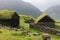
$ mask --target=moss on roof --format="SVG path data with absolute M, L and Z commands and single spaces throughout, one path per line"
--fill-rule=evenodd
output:
M 42 13 L 35 21 L 35 23 L 39 23 L 37 22 L 39 21 L 46 16 L 50 17 L 54 22 L 54 18 L 53 20 L 47 13 Z
M 11 19 L 15 12 L 16 11 L 10 10 L 0 10 L 0 19 Z

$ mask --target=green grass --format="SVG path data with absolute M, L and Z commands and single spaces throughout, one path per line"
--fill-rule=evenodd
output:
M 36 32 L 40 33 L 40 34 L 44 34 L 44 32 L 42 32 L 32 29 L 29 28 L 29 24 L 25 23 L 24 22 L 24 18 L 28 18 L 28 16 L 26 17 L 27 16 L 23 16 L 25 17 L 21 16 L 20 21 L 20 26 L 24 28 L 26 28 L 24 29 L 30 31 L 29 35 L 24 36 L 23 34 L 22 36 L 22 31 L 17 31 L 4 29 L 5 28 L 0 29 L 0 40 L 42 40 L 42 39 L 41 35 L 39 36 L 33 36 L 33 33 Z M 52 39 L 53 40 L 60 40 L 60 36 L 55 36 L 57 35 L 50 34 L 50 35 Z M 58 22 L 57 25 L 59 25 Z M 31 35 L 31 37 L 28 36 Z
M 33 36 L 33 34 L 32 36 L 33 32 L 37 32 L 39 31 L 31 29 L 31 33 L 31 37 L 27 36 L 29 35 L 25 36 L 21 35 L 21 31 L 17 31 L 11 30 L 10 31 L 2 28 L 1 30 L 0 28 L 1 33 L 0 34 L 0 40 L 42 40 L 42 37 L 40 36 Z M 60 40 L 60 36 L 58 36 L 50 34 L 51 38 L 54 40 Z M 44 34 L 44 32 L 38 32 L 41 34 Z M 32 30 L 33 30 L 34 31 L 32 31 Z
M 12 30 L 10 31 L 2 28 L 1 30 L 0 28 L 1 33 L 0 34 L 0 40 L 34 40 L 41 39 L 40 36 L 30 36 L 32 37 L 27 36 L 23 36 L 23 34 L 21 37 L 21 31 L 16 31 Z
M 44 32 L 42 32 L 32 29 L 30 29 L 28 24 L 26 23 L 24 23 L 24 17 L 22 15 L 20 20 L 21 22 L 21 26 L 22 24 L 24 28 L 28 29 L 31 33 L 37 32 L 41 34 L 44 34 Z M 60 36 L 55 35 L 51 34 L 50 35 L 52 39 L 53 40 L 60 40 Z M 60 23 L 58 22 L 54 23 L 56 24 L 55 29 L 60 29 Z M 41 40 L 43 39 L 40 37 L 36 37 L 37 39 L 38 40 L 38 39 Z M 33 35 L 33 40 L 35 40 L 34 36 Z M 28 16 L 27 15 L 27 17 L 28 17 Z M 26 17 L 25 16 L 25 18 L 26 18 Z M 23 25 L 23 24 L 24 24 L 25 25 Z
M 55 25 L 55 27 L 53 28 L 60 30 L 60 22 L 56 22 Z
M 20 26 L 25 28 L 27 31 L 29 28 L 29 24 L 23 22 L 25 21 L 24 18 L 26 17 L 22 16 L 20 18 Z
M 15 14 L 15 11 L 11 10 L 0 10 L 0 19 L 11 19 L 14 14 Z

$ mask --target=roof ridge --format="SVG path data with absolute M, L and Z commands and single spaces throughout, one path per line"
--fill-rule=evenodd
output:
M 11 18 L 15 13 L 15 11 L 13 10 L 0 10 L 0 19 L 11 19 Z
M 37 19 L 35 22 L 36 23 L 40 20 L 46 16 L 50 17 L 53 21 L 53 19 L 46 13 L 42 13 Z

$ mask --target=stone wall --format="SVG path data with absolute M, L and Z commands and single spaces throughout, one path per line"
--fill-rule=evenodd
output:
M 34 25 L 30 25 L 30 28 L 33 28 L 40 31 L 52 34 L 59 35 L 60 37 L 60 30 L 56 30 L 56 29 L 44 26 L 36 25 L 32 24 Z
M 55 25 L 55 23 L 53 22 L 41 22 L 39 23 L 38 21 L 37 25 L 49 27 L 53 28 Z

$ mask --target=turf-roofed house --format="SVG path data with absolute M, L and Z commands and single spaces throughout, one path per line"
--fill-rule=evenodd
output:
M 35 28 L 43 27 L 41 26 L 53 28 L 55 25 L 55 20 L 48 15 L 49 14 L 43 13 L 36 19 L 34 24 L 30 24 L 30 27 L 32 28 L 36 27 Z
M 0 26 L 5 26 L 9 27 L 7 26 L 13 27 L 17 27 L 19 24 L 19 17 L 17 13 L 15 11 L 11 10 L 0 10 Z

